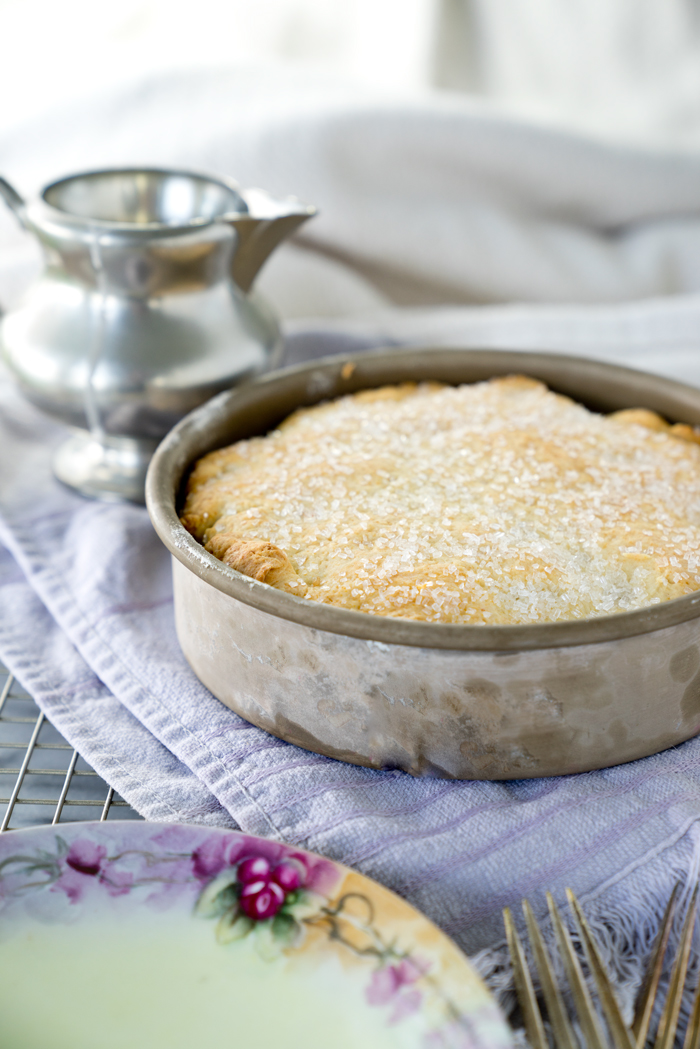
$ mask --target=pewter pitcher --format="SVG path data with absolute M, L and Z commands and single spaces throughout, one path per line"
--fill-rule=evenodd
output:
M 29 401 L 76 431 L 54 454 L 54 472 L 60 480 L 90 497 L 142 501 L 145 471 L 157 443 L 182 416 L 217 393 L 274 363 L 282 345 L 274 314 L 250 290 L 259 269 L 276 246 L 316 211 L 294 199 L 277 200 L 260 190 L 243 190 L 231 181 L 190 172 L 153 169 L 122 169 L 86 173 L 59 180 L 45 188 L 36 202 L 28 204 L 0 177 L 0 193 L 25 228 L 38 238 L 45 256 L 45 273 L 29 290 L 22 305 L 1 320 L 0 340 L 6 361 Z

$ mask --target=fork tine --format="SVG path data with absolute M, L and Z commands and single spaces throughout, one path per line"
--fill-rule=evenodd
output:
M 525 899 L 522 904 L 534 957 L 557 1049 L 578 1049 L 578 1045 L 566 1013 L 564 1002 L 551 966 L 551 961 L 529 902 Z
M 579 903 L 571 889 L 567 889 L 566 894 L 578 926 L 587 960 L 595 981 L 601 1005 L 616 1049 L 635 1049 L 636 1043 L 623 1018 L 592 933 Z
M 680 942 L 672 972 L 668 990 L 653 1049 L 672 1049 L 676 1033 L 676 1029 L 687 970 L 696 912 L 698 893 L 697 885 L 692 895 L 683 927 Z
M 547 900 L 558 942 L 561 955 L 583 1033 L 587 1049 L 605 1049 L 605 1043 L 598 1018 L 594 1010 L 572 942 L 551 893 L 547 893 Z
M 532 1049 L 548 1049 L 548 1045 L 522 945 L 509 908 L 504 908 L 503 915 L 509 952 L 511 959 L 517 996 L 522 1011 L 527 1038 Z
M 686 1032 L 683 1049 L 700 1049 L 700 984 L 695 993 L 693 1005 Z
M 635 1014 L 631 1029 L 638 1049 L 642 1049 L 646 1042 L 653 1009 L 657 993 L 665 955 L 671 931 L 677 895 L 679 890 L 679 883 L 676 883 L 672 891 L 650 961 L 635 1002 Z

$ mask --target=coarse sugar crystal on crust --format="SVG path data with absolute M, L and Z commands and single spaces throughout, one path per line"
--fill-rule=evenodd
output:
M 525 376 L 512 376 L 456 387 L 432 383 L 407 383 L 353 394 L 294 413 L 272 432 L 211 453 L 194 465 L 181 521 L 213 555 L 239 571 L 302 598 L 378 615 L 442 623 L 518 624 L 578 619 L 638 609 L 700 589 L 700 447 L 696 431 L 685 425 L 670 426 L 645 408 L 599 415 Z

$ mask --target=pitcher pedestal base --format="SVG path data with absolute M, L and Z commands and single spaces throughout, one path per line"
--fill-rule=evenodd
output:
M 58 480 L 88 497 L 105 501 L 144 503 L 144 487 L 147 468 L 158 442 L 154 441 L 110 436 L 97 437 L 87 432 L 78 431 L 58 448 L 53 459 L 53 471 Z

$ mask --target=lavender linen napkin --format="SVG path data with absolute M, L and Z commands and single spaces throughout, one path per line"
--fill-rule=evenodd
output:
M 584 775 L 516 782 L 450 782 L 353 767 L 291 746 L 251 726 L 219 703 L 196 679 L 179 650 L 173 624 L 169 558 L 142 508 L 89 502 L 60 487 L 50 476 L 50 454 L 63 432 L 20 399 L 8 382 L 0 382 L 0 540 L 6 548 L 0 560 L 0 654 L 71 743 L 139 810 L 152 819 L 219 823 L 307 847 L 357 868 L 402 894 L 439 924 L 471 954 L 492 945 L 480 964 L 495 973 L 502 958 L 501 908 L 529 896 L 542 916 L 546 888 L 563 902 L 566 885 L 578 893 L 600 933 L 623 994 L 638 980 L 642 952 L 674 881 L 697 870 L 700 805 L 700 739 L 636 763 Z

